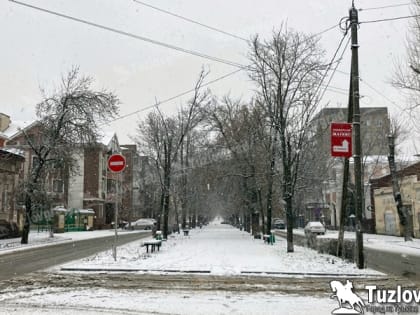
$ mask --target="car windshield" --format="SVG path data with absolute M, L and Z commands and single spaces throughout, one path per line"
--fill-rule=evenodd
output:
M 0 96 L 0 314 L 414 314 L 420 311 L 420 1 L 246 0 L 166 0 L 98 1 L 10 0 L 0 2 L 1 49 Z

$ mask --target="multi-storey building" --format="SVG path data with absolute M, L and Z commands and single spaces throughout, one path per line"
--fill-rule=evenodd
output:
M 306 220 L 323 218 L 325 222 L 333 227 L 338 225 L 341 213 L 342 180 L 343 168 L 343 162 L 341 158 L 331 158 L 330 153 L 330 122 L 347 122 L 347 108 L 324 108 L 315 117 L 311 123 L 311 132 L 310 136 L 311 146 L 311 161 L 308 167 L 308 172 L 310 176 L 309 182 L 311 183 L 305 191 L 305 203 L 309 206 L 304 210 Z M 364 172 L 364 180 L 366 187 L 366 200 L 363 213 L 365 220 L 366 228 L 373 230 L 373 217 L 370 206 L 370 198 L 367 189 L 369 179 L 378 174 L 383 174 L 383 169 L 387 168 L 386 156 L 388 151 L 387 135 L 389 134 L 390 123 L 386 107 L 367 107 L 361 109 L 361 136 Z M 352 162 L 351 158 L 351 182 L 349 186 L 349 196 L 353 193 L 351 183 L 354 183 Z M 352 220 L 348 218 L 355 209 L 347 209 L 346 222 L 350 225 Z
M 93 220 L 94 228 L 109 228 L 114 220 L 115 210 L 117 206 L 122 209 L 122 207 L 129 208 L 127 203 L 134 205 L 136 200 L 132 197 L 123 204 L 123 196 L 132 196 L 136 181 L 134 173 L 137 156 L 133 147 L 128 145 L 125 154 L 131 154 L 128 158 L 129 167 L 120 174 L 113 173 L 108 170 L 107 163 L 111 154 L 122 152 L 118 142 L 118 138 L 114 132 L 109 132 L 104 134 L 95 144 L 77 147 L 70 153 L 76 162 L 75 172 L 70 172 L 66 167 L 62 167 L 48 171 L 42 179 L 48 202 L 47 208 L 63 207 L 69 210 L 74 209 L 93 209 L 95 213 Z M 28 144 L 28 136 L 31 141 L 41 141 L 42 134 L 39 129 L 38 121 L 28 122 L 20 122 L 12 121 L 10 117 L 0 113 L 0 145 L 10 150 L 19 150 L 22 157 L 22 170 L 19 174 L 19 181 L 23 183 L 38 161 L 36 156 Z M 129 183 L 124 193 L 122 182 Z
M 18 226 L 22 225 L 23 215 L 23 211 L 22 207 L 18 205 L 17 200 L 19 177 L 23 171 L 23 164 L 25 159 L 22 155 L 13 153 L 6 150 L 0 149 L 0 221 L 6 221 L 10 223 L 14 223 Z

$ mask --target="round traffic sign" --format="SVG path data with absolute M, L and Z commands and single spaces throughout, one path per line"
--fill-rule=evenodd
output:
M 108 169 L 113 172 L 118 173 L 124 170 L 124 169 L 126 165 L 126 161 L 124 156 L 120 154 L 114 154 L 110 156 L 108 160 Z

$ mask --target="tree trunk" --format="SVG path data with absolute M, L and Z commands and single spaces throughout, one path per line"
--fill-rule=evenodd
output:
M 21 244 L 28 244 L 29 233 L 30 229 L 30 224 L 32 213 L 32 200 L 30 194 L 33 192 L 27 192 L 25 198 L 25 212 L 24 223 L 22 233 Z
M 391 134 L 388 138 L 389 150 L 388 160 L 391 176 L 393 192 L 400 223 L 403 227 L 404 233 L 404 237 L 405 241 L 412 241 L 411 221 L 411 217 L 408 216 L 409 212 L 407 211 L 406 207 L 403 206 L 401 193 L 399 188 L 396 168 L 395 159 L 395 149 L 394 138 Z
M 292 205 L 292 198 L 288 198 L 284 201 L 286 201 L 286 205 L 287 233 L 287 253 L 294 252 L 293 237 L 293 229 L 294 219 Z
M 273 140 L 271 136 L 270 137 L 270 145 L 271 149 L 270 156 L 270 167 L 268 172 L 267 185 L 267 234 L 270 234 L 272 229 L 271 225 L 272 221 L 272 206 L 273 184 L 274 179 L 275 161 L 275 148 L 276 138 L 275 136 Z
M 266 230 L 265 223 L 265 216 L 262 201 L 261 190 L 259 187 L 257 193 L 258 202 L 259 212 L 261 217 L 262 225 L 262 232 L 264 235 Z M 259 222 L 258 223 L 259 225 Z
M 270 164 L 270 168 L 267 180 L 267 193 L 266 197 L 267 203 L 267 220 L 266 225 L 267 223 L 267 227 L 266 229 L 268 234 L 270 234 L 272 229 L 271 225 L 272 221 L 272 205 L 273 185 L 274 170 L 275 164 L 275 159 L 273 155 L 271 158 Z

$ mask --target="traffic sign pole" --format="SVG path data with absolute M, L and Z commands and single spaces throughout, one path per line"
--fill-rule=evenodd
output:
M 120 154 L 114 154 L 109 157 L 108 162 L 108 169 L 112 172 L 117 174 L 116 196 L 115 207 L 114 225 L 115 233 L 113 248 L 112 247 L 112 252 L 115 262 L 117 259 L 117 242 L 118 234 L 117 230 L 118 226 L 118 207 L 119 205 L 118 201 L 120 193 L 119 188 L 119 182 L 121 182 L 121 173 L 124 169 L 126 165 L 126 161 L 124 156 Z

